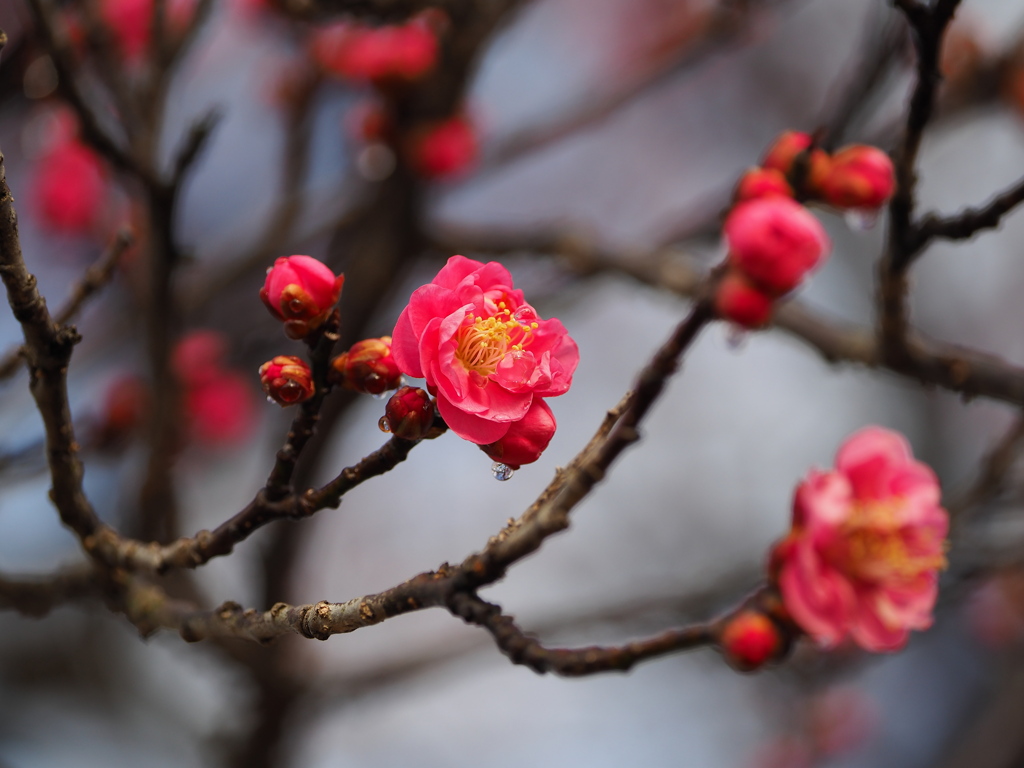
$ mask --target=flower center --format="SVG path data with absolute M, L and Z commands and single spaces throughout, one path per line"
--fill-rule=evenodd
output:
M 900 501 L 860 503 L 842 529 L 846 543 L 845 562 L 850 575 L 868 582 L 914 581 L 929 571 L 945 568 L 947 563 L 943 551 L 943 542 L 937 538 L 931 529 L 901 524 L 896 514 Z
M 467 315 L 464 323 L 456 335 L 457 345 L 455 356 L 468 369 L 486 377 L 494 373 L 508 352 L 520 352 L 533 330 L 538 327 L 538 323 L 522 323 L 514 317 L 504 302 L 499 302 L 497 315 L 486 317 Z

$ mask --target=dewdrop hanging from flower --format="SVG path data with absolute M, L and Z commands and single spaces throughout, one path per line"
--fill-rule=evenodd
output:
M 493 445 L 502 439 L 526 416 L 539 398 L 561 395 L 569 389 L 579 358 L 577 346 L 557 319 L 542 320 L 514 286 L 509 272 L 495 261 L 485 264 L 460 256 L 452 256 L 431 283 L 416 290 L 400 316 L 392 336 L 392 354 L 400 370 L 410 377 L 425 378 L 429 389 L 436 396 L 438 410 L 450 429 L 461 437 L 479 445 Z M 522 451 L 520 464 L 537 459 L 539 452 Z

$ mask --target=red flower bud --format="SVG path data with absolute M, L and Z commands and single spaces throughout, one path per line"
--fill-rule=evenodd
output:
M 397 390 L 387 403 L 384 416 L 379 423 L 381 429 L 403 439 L 418 440 L 426 436 L 431 430 L 434 420 L 434 407 L 429 395 L 422 389 L 405 386 Z
M 259 372 L 262 385 L 269 397 L 283 407 L 303 402 L 313 396 L 315 389 L 310 368 L 301 358 L 290 356 L 277 356 L 261 366 Z
M 776 169 L 753 168 L 749 170 L 741 177 L 734 194 L 734 201 L 739 202 L 746 200 L 775 196 L 794 198 L 793 190 L 783 173 Z
M 755 610 L 746 609 L 727 619 L 718 639 L 719 647 L 729 664 L 740 671 L 752 671 L 771 661 L 778 659 L 786 650 L 788 645 L 779 628 L 769 617 Z
M 368 339 L 355 343 L 349 350 L 331 361 L 331 380 L 347 389 L 368 394 L 378 395 L 388 390 L 397 388 L 401 381 L 402 374 L 391 354 L 391 336 L 387 336 L 377 339 Z
M 802 187 L 815 194 L 822 180 L 828 171 L 831 161 L 827 153 L 820 149 L 811 149 L 813 140 L 810 134 L 788 131 L 780 135 L 765 154 L 762 163 L 763 170 L 777 170 L 791 180 L 793 170 L 801 154 L 810 150 L 810 155 L 806 158 L 807 168 L 806 175 L 802 180 Z
M 455 176 L 465 171 L 475 162 L 478 150 L 476 134 L 470 121 L 463 116 L 458 115 L 420 130 L 413 138 L 410 145 L 411 163 L 415 170 L 426 178 L 438 178 Z
M 804 207 L 792 200 L 780 197 L 771 197 L 744 202 L 732 209 L 724 225 L 724 231 L 729 247 L 729 262 L 738 270 L 744 273 L 752 283 L 767 294 L 777 296 L 787 293 L 798 285 L 806 273 L 815 267 L 826 255 L 831 245 L 822 226 Z
M 537 461 L 550 442 L 556 430 L 556 422 L 552 412 L 542 398 L 535 396 L 530 408 L 522 419 L 512 423 L 507 433 L 495 443 L 479 446 L 490 458 L 515 470 L 522 465 Z
M 761 165 L 765 169 L 772 169 L 777 170 L 784 174 L 788 174 L 797 156 L 812 146 L 813 140 L 810 134 L 792 131 L 786 131 L 779 135 L 764 155 Z
M 715 311 L 721 319 L 733 322 L 742 327 L 750 329 L 760 328 L 767 324 L 772 314 L 774 300 L 756 287 L 741 273 L 734 270 L 729 270 L 718 285 L 715 297 Z
M 893 164 L 888 155 L 877 148 L 865 145 L 851 145 L 841 149 L 833 155 L 830 169 L 821 182 L 818 193 L 823 201 L 838 208 L 851 209 L 877 209 L 886 203 L 896 189 Z
M 316 259 L 303 255 L 277 258 L 273 267 L 268 270 L 265 283 L 260 292 L 260 297 L 274 316 L 283 321 L 286 334 L 292 339 L 301 339 L 319 327 L 328 317 L 340 295 L 344 280 L 344 275 L 335 276 L 328 267 Z

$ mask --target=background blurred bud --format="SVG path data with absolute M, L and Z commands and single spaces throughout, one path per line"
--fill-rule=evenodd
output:
M 892 162 L 888 155 L 877 148 L 865 145 L 850 145 L 834 153 L 828 173 L 821 182 L 818 192 L 823 201 L 835 207 L 845 209 L 875 209 L 885 204 L 895 191 L 895 176 Z
M 148 399 L 148 394 L 145 383 L 136 375 L 127 374 L 114 379 L 107 387 L 99 415 L 90 442 L 99 451 L 115 451 L 124 446 L 142 424 Z
M 171 364 L 177 378 L 185 386 L 199 386 L 216 378 L 222 371 L 222 363 L 227 347 L 227 341 L 224 335 L 217 331 L 203 329 L 189 332 L 179 340 L 172 351 Z
M 98 155 L 85 145 L 74 139 L 69 139 L 54 146 L 40 158 L 31 192 L 34 210 L 44 226 L 66 234 L 85 234 L 91 231 L 97 223 L 105 207 L 107 198 L 107 180 L 103 165 Z
M 754 168 L 747 171 L 741 178 L 734 195 L 735 202 L 766 197 L 777 196 L 793 198 L 794 193 L 784 174 L 780 171 L 775 169 Z
M 414 169 L 425 178 L 444 178 L 459 175 L 469 170 L 475 163 L 478 151 L 477 138 L 472 124 L 465 116 L 454 116 L 446 120 L 421 129 L 412 138 L 410 144 L 410 162 Z
M 773 309 L 774 299 L 756 287 L 740 273 L 730 269 L 719 283 L 715 296 L 715 311 L 720 318 L 734 323 L 744 328 L 751 329 L 761 328 L 769 322 Z
M 315 391 L 311 369 L 301 358 L 290 356 L 277 356 L 265 363 L 259 369 L 261 384 L 269 397 L 283 407 L 303 402 L 312 397 Z
M 223 446 L 240 443 L 248 437 L 257 421 L 253 392 L 245 377 L 234 371 L 221 370 L 213 377 L 198 386 L 187 388 L 183 394 L 184 409 L 188 420 L 190 437 L 197 442 L 212 446 Z
M 862 746 L 874 733 L 878 723 L 877 703 L 865 692 L 855 687 L 840 687 L 830 689 L 814 697 L 809 703 L 809 735 L 814 748 L 822 755 L 835 756 L 851 752 Z
M 434 407 L 427 392 L 422 389 L 406 386 L 400 388 L 389 400 L 385 409 L 385 415 L 379 424 L 384 431 L 389 431 L 397 437 L 409 440 L 423 439 L 431 430 L 434 420 Z

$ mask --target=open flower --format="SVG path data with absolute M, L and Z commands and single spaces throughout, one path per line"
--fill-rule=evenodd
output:
M 939 570 L 945 566 L 944 544 L 949 518 L 940 505 L 940 489 L 932 469 L 914 460 L 903 436 L 878 427 L 869 427 L 851 436 L 837 453 L 835 471 L 812 471 L 796 490 L 792 530 L 773 552 L 773 566 L 787 611 L 803 630 L 825 646 L 834 646 L 849 635 L 859 646 L 872 651 L 892 651 L 903 647 L 911 629 L 925 629 L 931 625 Z
M 392 354 L 402 372 L 412 377 L 425 377 L 431 392 L 436 394 L 439 412 L 451 429 L 461 437 L 481 445 L 495 443 L 507 433 L 512 424 L 526 417 L 535 398 L 560 395 L 568 391 L 579 357 L 577 346 L 557 319 L 542 320 L 513 285 L 509 272 L 495 261 L 485 264 L 460 256 L 452 256 L 431 283 L 416 290 L 400 316 L 392 336 Z

